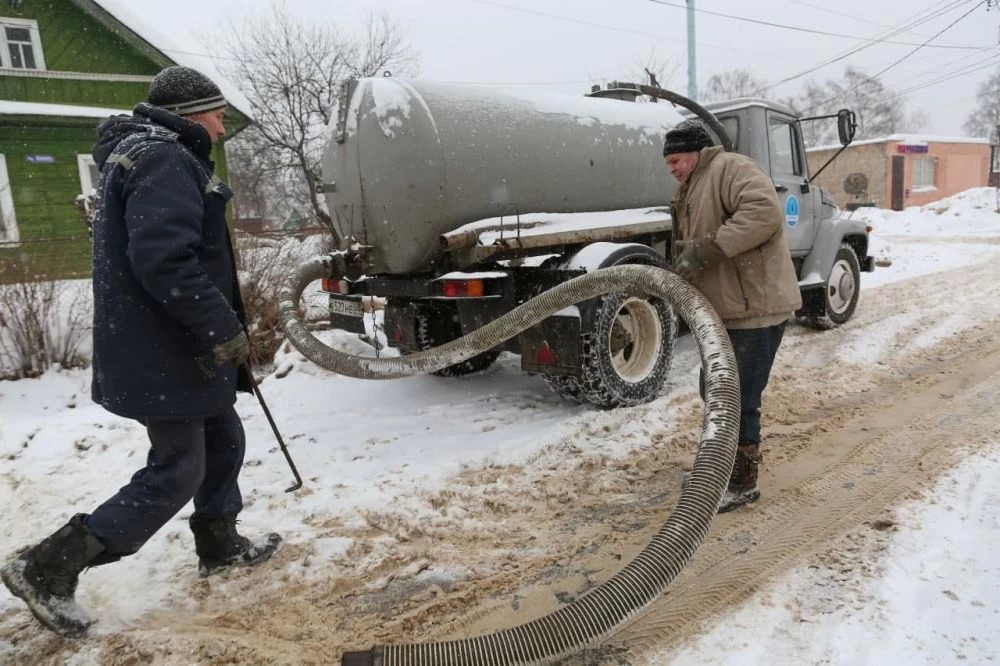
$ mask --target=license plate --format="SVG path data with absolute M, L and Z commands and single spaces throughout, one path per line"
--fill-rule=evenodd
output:
M 363 317 L 364 312 L 360 301 L 349 300 L 331 299 L 329 305 L 330 313 L 355 317 Z

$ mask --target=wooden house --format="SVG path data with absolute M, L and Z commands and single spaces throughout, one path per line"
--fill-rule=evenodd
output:
M 40 278 L 88 277 L 90 273 L 90 241 L 78 201 L 95 187 L 98 173 L 90 155 L 99 122 L 111 114 L 130 113 L 135 104 L 144 100 L 152 77 L 165 67 L 177 64 L 192 66 L 216 81 L 229 102 L 226 126 L 230 137 L 250 122 L 247 100 L 214 71 L 209 60 L 190 55 L 143 23 L 123 0 L 0 0 L 0 281 Z M 224 144 L 219 144 L 214 155 L 220 176 L 225 178 Z

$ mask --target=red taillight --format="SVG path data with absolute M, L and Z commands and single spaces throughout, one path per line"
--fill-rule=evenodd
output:
M 350 293 L 350 284 L 345 280 L 341 280 L 330 278 L 322 278 L 321 283 L 321 287 L 323 291 L 345 295 Z
M 484 295 L 484 284 L 482 280 L 445 280 L 442 285 L 442 292 L 445 297 L 479 297 Z

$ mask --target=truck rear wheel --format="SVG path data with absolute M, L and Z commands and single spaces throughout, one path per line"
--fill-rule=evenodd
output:
M 462 335 L 457 319 L 457 315 L 453 310 L 444 308 L 423 308 L 416 316 L 416 339 L 421 351 L 436 347 L 456 339 Z M 434 375 L 445 377 L 463 376 L 484 370 L 492 365 L 499 356 L 500 352 L 491 350 L 456 364 L 434 372 Z
M 676 323 L 672 308 L 661 299 L 649 299 L 620 292 L 614 292 L 598 298 L 590 330 L 583 332 L 580 341 L 582 378 L 562 376 L 546 377 L 549 386 L 561 396 L 605 408 L 631 406 L 646 403 L 657 397 L 669 372 L 676 330 Z
M 846 323 L 854 314 L 860 294 L 860 265 L 855 251 L 851 245 L 843 243 L 837 253 L 831 272 L 826 284 L 824 298 L 825 314 L 807 317 L 806 324 L 822 330 L 829 330 Z
M 545 382 L 551 390 L 562 398 L 575 402 L 587 402 L 582 395 L 580 384 L 578 379 L 572 376 L 552 375 L 544 375 Z

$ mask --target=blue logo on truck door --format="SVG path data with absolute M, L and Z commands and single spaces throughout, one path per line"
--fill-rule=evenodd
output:
M 793 228 L 798 224 L 800 211 L 798 199 L 793 195 L 787 197 L 785 204 L 785 219 L 786 223 L 789 228 Z

